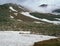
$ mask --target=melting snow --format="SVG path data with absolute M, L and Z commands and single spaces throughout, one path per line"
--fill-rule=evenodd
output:
M 53 39 L 51 38 L 55 38 L 57 37 L 49 36 L 41 35 L 29 34 L 19 34 L 19 31 L 0 31 L 0 46 L 32 46 L 34 43 L 35 42 L 46 40 Z
M 60 18 L 56 18 L 54 19 L 60 20 Z
M 17 19 L 17 21 L 21 21 L 23 20 Z
M 26 16 L 31 17 L 31 18 L 39 20 L 40 19 L 29 14 L 31 13 L 28 12 L 22 12 L 20 13 Z
M 60 24 L 60 21 L 52 21 L 45 19 L 41 19 L 39 20 L 44 21 L 50 23 L 56 24 Z
M 9 8 L 13 11 L 18 12 L 14 9 L 13 8 L 13 7 L 10 6 Z
M 32 18 L 35 19 L 42 21 L 44 21 L 50 23 L 56 24 L 60 24 L 60 21 L 52 21 L 45 19 L 43 19 L 35 17 L 34 16 L 29 14 L 29 12 L 22 12 L 20 13 L 24 15 Z

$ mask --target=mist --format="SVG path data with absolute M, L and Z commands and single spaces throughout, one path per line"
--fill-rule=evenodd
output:
M 34 12 L 34 11 L 39 12 L 47 13 L 51 13 L 54 9 L 59 9 L 60 7 L 60 0 L 0 0 L 0 5 L 7 3 L 14 3 L 19 5 L 19 4 Z M 47 4 L 47 7 L 38 7 L 42 4 Z

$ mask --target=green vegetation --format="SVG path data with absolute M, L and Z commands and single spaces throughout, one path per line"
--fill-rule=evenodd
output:
M 46 19 L 54 21 L 54 20 L 57 21 L 59 21 L 54 18 L 60 18 L 60 15 L 58 15 L 48 14 L 36 13 L 29 13 L 32 15 L 39 18 Z
M 13 31 L 11 30 L 16 31 L 31 31 L 33 34 L 33 32 L 41 34 L 39 33 L 43 34 L 50 35 L 58 36 L 58 33 L 60 33 L 60 25 L 56 25 L 42 22 L 43 23 L 35 23 L 31 21 L 32 22 L 27 22 L 34 19 L 29 18 L 31 19 L 28 18 L 28 17 L 24 19 L 23 19 L 25 17 L 20 14 L 17 15 L 19 16 L 16 16 L 13 14 L 13 11 L 12 13 L 8 12 L 11 10 L 9 10 L 9 6 L 7 5 L 2 5 L 4 6 L 0 6 L 0 31 Z M 51 19 L 57 17 L 59 17 L 60 19 L 60 16 L 56 16 L 52 15 L 50 17 L 50 14 L 44 15 L 46 14 L 41 14 L 37 13 L 39 14 L 35 13 L 30 13 L 33 15 L 40 18 L 41 17 L 42 18 L 46 18 Z M 16 21 L 19 19 L 15 19 L 17 18 L 25 20 L 23 21 Z M 14 19 L 10 18 L 10 14 L 15 17 Z M 26 20 L 25 19 L 27 20 L 29 21 L 24 21 Z

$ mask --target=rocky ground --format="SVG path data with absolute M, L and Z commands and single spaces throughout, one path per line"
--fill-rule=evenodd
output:
M 36 46 L 60 46 L 60 38 L 56 38 L 58 39 L 52 39 L 43 41 L 37 42 L 33 45 Z

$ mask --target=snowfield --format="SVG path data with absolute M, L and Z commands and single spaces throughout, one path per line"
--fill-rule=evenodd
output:
M 48 40 L 53 38 L 57 38 L 58 37 L 49 36 L 41 35 L 31 34 L 28 32 L 30 34 L 26 34 L 26 31 L 25 33 L 22 31 L 24 34 L 18 34 L 21 32 L 17 31 L 0 31 L 0 46 L 33 46 L 34 42 L 43 41 L 44 40 Z
M 20 13 L 31 18 L 35 19 L 40 20 L 40 19 L 29 14 L 31 13 L 28 12 L 22 12 Z

